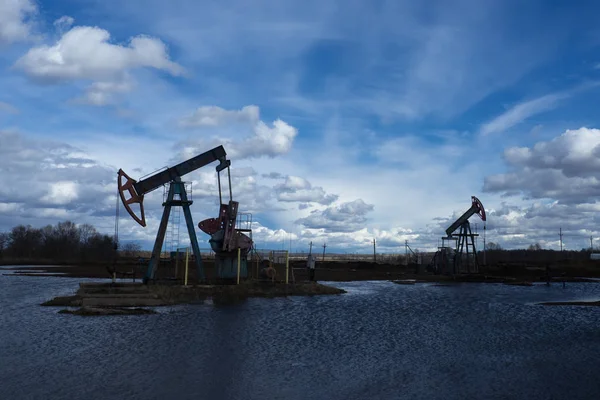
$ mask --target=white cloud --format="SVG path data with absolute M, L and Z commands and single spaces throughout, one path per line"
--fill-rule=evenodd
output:
M 322 244 L 327 244 L 327 252 L 357 252 L 368 253 L 372 252 L 374 239 L 376 240 L 378 252 L 386 252 L 403 253 L 405 240 L 409 240 L 414 247 L 414 240 L 419 238 L 419 234 L 408 229 L 400 228 L 395 228 L 391 230 L 384 230 L 363 228 L 350 232 L 327 232 L 323 229 L 301 229 L 293 232 L 283 229 L 272 229 L 264 226 L 259 223 L 253 223 L 252 228 L 255 245 L 260 249 L 267 248 L 287 248 L 291 244 L 292 251 L 301 252 L 308 252 L 310 243 L 313 243 L 313 252 L 322 252 Z M 420 250 L 426 250 L 425 246 Z
M 166 71 L 174 75 L 180 75 L 184 72 L 182 67 L 170 60 L 164 43 L 158 39 L 145 36 L 138 36 L 131 38 L 128 47 L 109 43 L 110 35 L 108 31 L 97 27 L 77 26 L 65 33 L 56 44 L 50 46 L 46 45 L 32 48 L 23 56 L 16 61 L 16 67 L 21 69 L 31 78 L 50 83 L 80 79 L 99 81 L 109 80 L 122 78 L 124 72 L 136 68 L 148 67 Z
M 278 172 L 270 172 L 270 173 L 260 175 L 264 178 L 271 179 L 281 179 L 285 177 L 280 173 Z
M 526 147 L 514 147 L 505 150 L 504 157 L 510 169 L 507 173 L 494 175 L 486 177 L 484 181 L 484 191 L 511 194 L 521 194 L 534 199 L 542 199 L 547 198 L 569 203 L 578 203 L 593 202 L 600 194 L 600 130 L 596 129 L 581 128 L 576 130 L 569 130 L 548 142 L 539 142 L 530 148 Z
M 277 197 L 279 201 L 288 202 L 319 203 L 325 205 L 329 205 L 338 199 L 338 195 L 327 194 L 322 187 L 313 187 L 309 181 L 301 177 L 293 176 L 287 176 L 285 182 L 274 186 L 274 189 L 277 193 Z
M 485 136 L 490 134 L 503 132 L 523 122 L 533 116 L 557 108 L 563 100 L 569 99 L 576 94 L 599 86 L 600 82 L 594 81 L 590 81 L 579 85 L 571 89 L 547 95 L 520 103 L 512 107 L 502 114 L 490 121 L 484 124 L 480 128 L 480 134 Z M 532 131 L 532 133 L 541 129 L 541 125 L 537 125 Z
M 191 116 L 184 118 L 188 127 L 204 127 L 208 126 L 219 127 L 224 126 L 230 123 L 243 121 L 248 122 L 247 128 L 240 128 L 233 132 L 227 130 L 221 131 L 216 129 L 216 133 L 210 138 L 203 137 L 191 139 L 176 146 L 184 148 L 184 156 L 187 158 L 223 143 L 230 158 L 237 160 L 262 157 L 276 157 L 287 153 L 291 150 L 294 140 L 298 134 L 298 130 L 281 119 L 276 119 L 271 126 L 260 120 L 259 110 L 258 106 L 246 106 L 239 111 L 235 110 L 231 111 L 214 106 L 201 107 Z
M 67 30 L 74 24 L 74 20 L 72 17 L 68 16 L 63 16 L 53 22 L 53 24 L 59 33 L 63 33 Z
M 74 100 L 75 102 L 89 105 L 102 106 L 116 102 L 115 94 L 128 92 L 133 88 L 133 83 L 129 80 L 122 80 L 124 81 L 104 82 L 95 82 L 87 88 L 84 96 Z
M 186 75 L 184 68 L 170 60 L 166 45 L 159 39 L 142 35 L 132 37 L 127 45 L 113 44 L 108 31 L 97 27 L 83 26 L 76 26 L 64 32 L 75 21 L 70 17 L 64 16 L 54 22 L 61 35 L 60 39 L 53 45 L 43 45 L 32 48 L 15 62 L 14 67 L 22 71 L 35 82 L 50 84 L 81 81 L 92 81 L 83 97 L 77 98 L 74 102 L 100 106 L 115 103 L 115 94 L 130 92 L 134 84 L 133 71 L 140 68 L 151 68 L 163 71 L 175 76 Z
M 494 133 L 500 133 L 522 122 L 532 116 L 552 109 L 558 106 L 560 101 L 570 96 L 565 93 L 547 95 L 531 100 L 515 105 L 504 113 L 483 125 L 480 130 L 481 135 L 488 135 Z
M 326 233 L 335 232 L 351 232 L 361 230 L 367 221 L 366 214 L 374 209 L 374 205 L 365 203 L 362 199 L 358 199 L 351 202 L 345 202 L 338 205 L 330 206 L 323 210 L 314 210 L 306 217 L 298 219 L 296 223 L 301 224 L 307 228 L 312 229 L 323 229 Z
M 18 114 L 19 112 L 19 110 L 15 107 L 5 102 L 0 101 L 0 112 L 4 112 L 12 114 Z
M 78 197 L 78 193 L 77 186 L 76 182 L 68 181 L 58 181 L 49 185 L 49 190 L 47 194 L 41 199 L 44 202 L 54 205 L 65 205 L 77 199 Z
M 5 202 L 7 203 L 1 203 L 0 201 L 0 214 L 17 213 L 22 211 L 21 207 L 19 207 L 19 204 L 15 203 L 11 203 Z
M 114 203 L 110 206 L 102 203 L 102 199 L 114 194 L 114 173 L 92 160 L 75 147 L 60 142 L 36 139 L 14 132 L 0 131 L 0 168 L 3 172 L 0 177 L 0 203 L 15 204 L 27 211 L 12 217 L 29 218 L 39 209 L 62 209 L 72 213 L 73 217 L 81 215 L 92 214 L 114 213 Z M 12 182 L 26 182 L 26 184 L 15 186 Z
M 569 205 L 556 202 L 541 202 L 537 201 L 525 206 L 515 206 L 504 202 L 498 207 L 487 209 L 488 219 L 487 241 L 498 243 L 505 248 L 527 248 L 530 244 L 539 243 L 543 248 L 560 250 L 560 239 L 559 234 L 562 230 L 563 238 L 563 249 L 578 250 L 589 247 L 591 236 L 596 247 L 600 234 L 597 215 L 600 210 L 600 203 Z
M 34 1 L 30 0 L 2 0 L 0 3 L 0 44 L 5 43 L 10 43 L 27 39 L 31 36 L 32 26 L 31 17 L 35 16 L 38 10 Z
M 311 184 L 305 179 L 301 177 L 293 176 L 287 176 L 285 182 L 276 186 L 282 191 L 293 191 L 307 189 L 311 189 Z
M 239 110 L 226 110 L 217 106 L 204 106 L 200 107 L 190 115 L 181 119 L 179 123 L 181 127 L 214 127 L 235 122 L 242 122 L 257 123 L 259 119 L 259 107 L 252 105 L 248 105 Z
M 272 128 L 260 120 L 254 128 L 254 135 L 248 138 L 239 144 L 235 143 L 229 148 L 232 148 L 232 156 L 239 158 L 254 157 L 252 156 L 260 155 L 272 157 L 290 152 L 294 140 L 298 133 L 296 128 L 279 119 L 273 121 Z

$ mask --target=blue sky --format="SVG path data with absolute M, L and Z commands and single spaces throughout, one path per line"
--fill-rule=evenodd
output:
M 405 239 L 421 250 L 433 249 L 448 224 L 470 206 L 470 195 L 479 196 L 488 211 L 488 238 L 510 249 L 538 242 L 545 248 L 559 248 L 558 227 L 570 235 L 564 246 L 578 249 L 589 244 L 589 236 L 600 238 L 595 221 L 600 174 L 596 149 L 600 135 L 596 106 L 600 92 L 600 32 L 594 19 L 598 6 L 594 2 L 540 1 L 378 1 L 229 2 L 181 1 L 56 1 L 0 0 L 0 184 L 0 232 L 20 223 L 38 226 L 70 218 L 78 223 L 90 222 L 109 234 L 114 226 L 115 174 L 120 167 L 135 178 L 223 143 L 233 162 L 234 196 L 256 221 L 254 235 L 259 246 L 278 247 L 291 239 L 293 249 L 304 249 L 309 242 L 327 242 L 331 251 L 368 251 L 374 237 L 385 252 L 402 252 Z M 194 221 L 217 215 L 215 171 L 211 166 L 185 177 L 194 183 Z M 144 229 L 121 217 L 121 239 L 149 245 L 154 238 L 161 209 L 159 192 L 146 197 L 149 225 Z

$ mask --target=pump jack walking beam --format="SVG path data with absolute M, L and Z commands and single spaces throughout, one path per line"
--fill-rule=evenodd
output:
M 118 183 L 119 195 L 127 211 L 135 221 L 144 227 L 146 226 L 145 215 L 143 205 L 144 195 L 165 184 L 170 183 L 167 199 L 163 204 L 164 208 L 148 269 L 144 278 L 145 282 L 154 278 L 160 259 L 160 254 L 169 221 L 169 215 L 173 206 L 182 206 L 195 260 L 199 280 L 204 280 L 204 274 L 200 252 L 190 209 L 192 201 L 188 199 L 184 184 L 181 180 L 182 176 L 218 160 L 219 164 L 216 168 L 218 173 L 232 164 L 226 158 L 226 153 L 222 145 L 215 148 L 165 170 L 155 174 L 138 182 L 129 177 L 121 168 L 118 173 Z M 132 204 L 139 204 L 140 210 L 140 217 L 131 208 Z M 127 192 L 130 198 L 124 197 Z M 177 194 L 180 199 L 174 199 Z
M 226 159 L 226 153 L 222 145 L 213 149 L 158 173 L 142 180 L 138 182 L 131 178 L 121 169 L 118 172 L 118 189 L 120 197 L 127 211 L 134 220 L 144 227 L 146 226 L 143 204 L 144 195 L 167 183 L 183 176 L 193 171 L 218 160 L 220 163 L 217 167 L 218 172 L 230 166 L 230 161 Z M 140 204 L 140 215 L 139 218 L 131 208 L 132 204 Z M 125 192 L 129 193 L 130 197 L 126 200 Z M 122 180 L 123 176 L 126 180 L 123 184 Z
M 476 214 L 480 216 L 483 221 L 486 221 L 486 217 L 485 210 L 480 200 L 476 196 L 471 196 L 472 200 L 472 207 L 468 210 L 451 225 L 446 231 L 447 236 L 449 237 L 462 225 L 467 222 L 470 217 Z

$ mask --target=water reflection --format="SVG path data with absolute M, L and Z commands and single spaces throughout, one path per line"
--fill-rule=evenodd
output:
M 459 284 L 442 287 L 433 284 L 399 285 L 388 282 L 347 282 L 334 284 L 347 290 L 348 295 L 247 300 L 230 304 L 219 302 L 161 308 L 159 315 L 85 318 L 56 314 L 56 309 L 36 306 L 51 297 L 71 293 L 82 279 L 0 276 L 0 399 L 112 399 L 129 398 L 152 399 L 377 399 L 554 398 L 585 399 L 600 398 L 600 388 L 595 372 L 600 366 L 597 355 L 600 344 L 599 308 L 544 307 L 533 304 L 543 301 L 598 299 L 600 291 L 596 284 L 569 283 L 564 290 L 561 285 L 524 287 L 500 285 Z

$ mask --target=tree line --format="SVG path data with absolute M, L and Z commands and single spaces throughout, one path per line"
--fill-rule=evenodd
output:
M 0 259 L 37 260 L 46 260 L 56 262 L 83 262 L 96 261 L 105 262 L 116 259 L 117 249 L 115 238 L 109 235 L 99 233 L 94 226 L 87 224 L 78 225 L 70 221 L 63 221 L 53 226 L 49 225 L 41 228 L 35 228 L 29 225 L 19 225 L 14 227 L 8 232 L 0 234 Z
M 491 242 L 486 244 L 486 259 L 488 264 L 495 264 L 501 262 L 515 262 L 530 263 L 534 264 L 539 263 L 551 263 L 560 261 L 571 260 L 581 262 L 587 262 L 590 258 L 590 253 L 598 249 L 586 248 L 579 250 L 570 250 L 566 249 L 562 250 L 545 249 L 538 243 L 532 244 L 525 249 L 514 249 L 508 250 L 504 249 L 497 243 Z M 482 251 L 478 251 L 480 257 L 482 257 Z
M 518 249 L 506 250 L 501 247 L 501 245 L 493 242 L 488 242 L 485 247 L 487 251 L 523 251 L 526 249 Z M 526 250 L 529 251 L 557 251 L 559 250 L 548 249 L 544 249 L 539 243 L 535 243 L 528 246 Z M 584 248 L 581 248 L 581 250 L 568 250 L 570 252 L 578 252 L 587 253 L 600 250 L 600 248 L 596 247 L 588 247 Z

